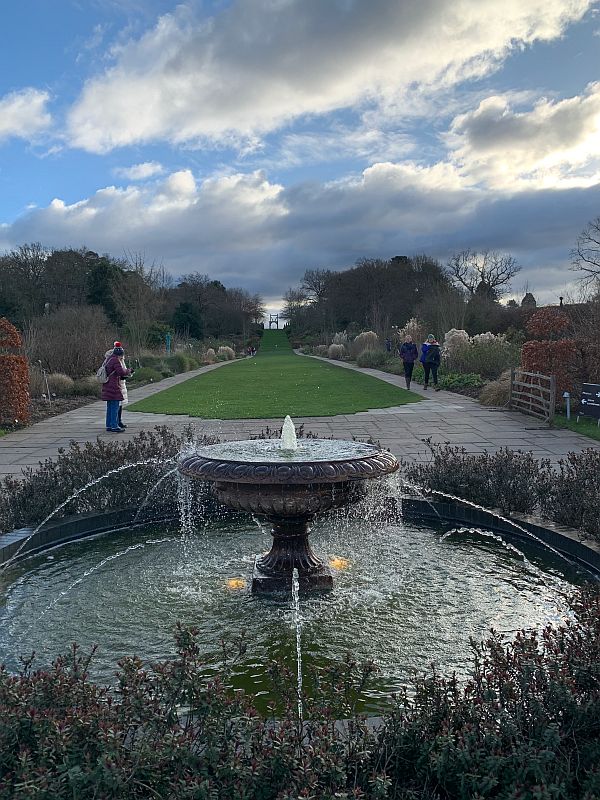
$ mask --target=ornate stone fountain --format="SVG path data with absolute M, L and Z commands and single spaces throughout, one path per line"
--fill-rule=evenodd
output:
M 308 540 L 310 523 L 316 514 L 351 503 L 359 498 L 365 481 L 392 473 L 398 469 L 398 462 L 392 454 L 372 445 L 342 440 L 305 440 L 298 446 L 292 421 L 286 417 L 281 440 L 257 440 L 230 442 L 202 447 L 180 461 L 178 470 L 186 476 L 211 483 L 218 500 L 230 508 L 266 517 L 272 525 L 273 544 L 269 552 L 256 558 L 252 582 L 252 592 L 265 592 L 290 588 L 294 567 L 298 570 L 302 588 L 330 588 L 333 584 L 332 570 L 313 551 Z

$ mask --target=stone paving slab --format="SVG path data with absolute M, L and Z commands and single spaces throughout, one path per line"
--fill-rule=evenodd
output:
M 297 418 L 296 424 L 321 435 L 342 438 L 373 438 L 405 461 L 427 461 L 432 454 L 424 440 L 429 438 L 435 443 L 450 443 L 473 453 L 498 450 L 503 447 L 532 451 L 537 458 L 547 458 L 554 463 L 569 452 L 600 447 L 600 443 L 570 431 L 552 429 L 534 418 L 501 409 L 492 409 L 481 406 L 473 399 L 446 392 L 423 391 L 421 386 L 413 385 L 412 390 L 423 398 L 421 402 L 402 406 L 334 416 Z M 125 411 L 124 420 L 129 424 L 125 434 L 110 434 L 105 431 L 105 403 L 100 401 L 43 421 L 0 438 L 0 476 L 21 474 L 22 469 L 56 456 L 59 448 L 68 448 L 70 441 L 120 440 L 132 438 L 141 431 L 165 424 L 178 432 L 191 425 L 198 434 L 215 435 L 223 439 L 246 439 L 269 427 L 273 429 L 281 426 L 281 419 L 245 420 L 202 419 L 183 415 L 151 414 Z M 233 362 L 222 362 L 131 390 L 129 394 L 132 403 L 217 368 L 225 368 Z M 403 388 L 404 378 L 372 369 L 364 369 L 342 362 L 335 362 L 340 367 L 360 371 Z

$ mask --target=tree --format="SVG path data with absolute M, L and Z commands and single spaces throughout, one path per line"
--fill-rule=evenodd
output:
M 485 250 L 480 252 L 467 249 L 455 254 L 450 258 L 447 267 L 448 273 L 452 281 L 457 285 L 467 290 L 470 296 L 478 295 L 479 297 L 496 300 L 508 289 L 511 280 L 521 270 L 513 256 L 495 251 Z
M 198 306 L 190 302 L 182 302 L 177 307 L 172 317 L 172 324 L 176 332 L 182 335 L 198 339 L 202 338 L 203 328 L 202 316 Z
M 325 299 L 328 285 L 333 274 L 331 270 L 323 269 L 310 269 L 305 271 L 301 288 L 312 301 L 317 302 Z
M 593 282 L 600 279 L 600 217 L 589 222 L 582 232 L 581 232 L 571 253 L 571 257 L 572 269 L 579 271 L 583 273 L 582 280 L 585 282 Z
M 283 297 L 285 305 L 280 315 L 283 319 L 287 319 L 292 323 L 295 317 L 302 308 L 306 305 L 308 298 L 306 291 L 302 289 L 289 288 L 285 293 Z
M 96 305 L 101 307 L 110 321 L 118 325 L 123 324 L 124 318 L 121 310 L 118 306 L 117 299 L 118 293 L 123 282 L 124 270 L 107 257 L 100 257 L 92 251 L 87 251 L 85 257 L 89 264 L 87 292 L 87 302 L 91 305 Z

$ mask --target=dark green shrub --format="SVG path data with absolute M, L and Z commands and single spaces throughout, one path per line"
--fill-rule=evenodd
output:
M 156 369 L 148 367 L 142 367 L 135 370 L 131 380 L 132 383 L 138 383 L 157 382 L 161 380 L 162 378 L 161 372 Z
M 539 500 L 537 487 L 540 475 L 540 470 L 547 467 L 547 462 L 539 462 L 531 454 L 506 448 L 494 453 L 468 454 L 464 448 L 437 444 L 426 439 L 432 453 L 432 460 L 425 464 L 404 464 L 404 471 L 407 481 L 421 487 L 458 497 L 488 508 L 501 508 L 506 514 L 512 511 L 531 513 L 537 509 Z
M 74 381 L 73 394 L 77 396 L 91 396 L 99 398 L 101 394 L 101 385 L 98 381 L 95 375 L 78 379 Z
M 170 356 L 167 360 L 169 367 L 176 373 L 181 373 L 189 371 L 193 368 L 192 364 L 194 363 L 191 358 L 191 357 L 183 353 L 177 353 Z
M 600 450 L 589 448 L 579 453 L 569 453 L 566 458 L 560 460 L 557 465 L 558 473 L 547 464 L 543 467 L 538 485 L 538 491 L 542 513 L 556 522 L 585 531 L 600 542 L 600 515 L 598 511 L 598 504 L 600 497 Z
M 423 489 L 455 496 L 488 508 L 500 508 L 504 512 L 533 513 L 541 517 L 579 530 L 590 537 L 600 540 L 600 518 L 597 511 L 598 499 L 600 495 L 600 450 L 590 448 L 578 453 L 571 453 L 553 466 L 549 460 L 538 461 L 531 453 L 511 450 L 506 448 L 494 453 L 468 454 L 464 448 L 438 444 L 425 439 L 432 452 L 432 459 L 426 464 L 403 463 L 406 481 Z
M 0 531 L 7 532 L 20 527 L 38 524 L 65 500 L 92 481 L 115 469 L 152 459 L 156 462 L 125 469 L 92 486 L 70 502 L 56 517 L 113 508 L 137 506 L 143 502 L 148 491 L 165 472 L 185 442 L 194 438 L 191 429 L 177 436 L 169 428 L 158 426 L 153 431 L 142 432 L 129 441 L 107 441 L 99 440 L 81 445 L 73 441 L 68 450 L 60 449 L 56 460 L 48 459 L 35 468 L 27 467 L 21 477 L 6 477 L 0 483 Z M 153 497 L 153 503 L 165 503 L 175 517 L 177 494 L 174 475 L 170 480 L 171 491 L 165 491 Z M 204 443 L 214 443 L 215 438 L 201 437 Z

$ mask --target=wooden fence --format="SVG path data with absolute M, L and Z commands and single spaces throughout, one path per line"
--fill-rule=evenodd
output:
M 511 374 L 509 408 L 526 413 L 545 420 L 551 422 L 554 416 L 556 400 L 556 381 L 555 376 L 546 376 L 539 373 L 528 372 L 513 368 Z

